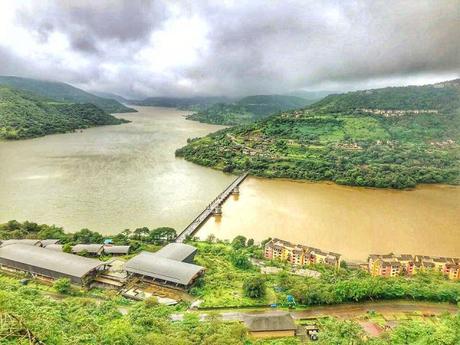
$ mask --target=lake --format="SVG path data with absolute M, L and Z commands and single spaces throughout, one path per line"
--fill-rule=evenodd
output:
M 85 227 L 107 234 L 115 233 L 127 228 L 170 226 L 180 231 L 233 180 L 234 176 L 190 163 L 174 156 L 175 149 L 185 145 L 187 138 L 206 135 L 223 127 L 185 120 L 185 112 L 169 108 L 149 107 L 136 107 L 140 112 L 117 115 L 133 122 L 128 124 L 93 128 L 73 133 L 53 135 L 24 141 L 0 142 L 0 222 L 16 219 L 20 221 L 28 220 L 62 226 L 68 231 L 75 231 Z M 276 237 L 341 253 L 347 259 L 362 260 L 371 252 L 382 253 L 391 251 L 437 255 L 460 256 L 460 188 L 449 186 L 422 186 L 413 191 L 382 190 L 341 186 L 330 184 L 249 178 L 240 186 L 241 193 L 238 198 L 232 196 L 224 205 L 222 218 L 211 218 L 197 234 L 204 239 L 211 233 L 222 239 L 230 239 L 239 234 L 259 240 L 269 237 Z

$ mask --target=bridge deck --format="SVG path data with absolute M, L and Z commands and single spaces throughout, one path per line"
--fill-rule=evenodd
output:
M 183 242 L 187 236 L 192 236 L 198 229 L 208 218 L 213 212 L 215 208 L 223 203 L 227 199 L 234 189 L 240 185 L 245 179 L 248 175 L 248 173 L 244 173 L 237 178 L 221 193 L 194 219 L 177 237 L 175 241 L 178 242 Z

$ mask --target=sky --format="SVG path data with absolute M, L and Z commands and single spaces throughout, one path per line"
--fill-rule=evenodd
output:
M 127 97 L 221 95 L 235 97 L 256 94 L 284 93 L 300 90 L 318 91 L 323 90 L 340 91 L 402 85 L 418 85 L 458 78 L 460 74 L 460 0 L 375 0 L 371 1 L 335 0 L 241 0 L 195 1 L 99 0 L 81 1 L 55 0 L 0 0 L 0 74 L 63 81 L 87 90 L 111 92 Z

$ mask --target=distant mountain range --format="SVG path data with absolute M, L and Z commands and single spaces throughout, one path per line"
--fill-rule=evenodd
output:
M 246 123 L 272 115 L 283 110 L 302 108 L 327 95 L 327 92 L 309 92 L 299 91 L 298 93 L 306 97 L 300 97 L 292 95 L 258 95 L 248 96 L 240 99 L 227 97 L 191 97 L 187 98 L 173 97 L 150 97 L 143 100 L 126 100 L 127 104 L 146 106 L 152 106 L 173 107 L 184 110 L 190 110 L 194 112 L 186 118 L 206 123 L 225 125 L 234 125 Z
M 191 108 L 196 109 L 206 107 L 213 104 L 227 102 L 231 101 L 231 99 L 226 97 L 149 97 L 142 100 L 130 100 L 128 104 L 143 106 L 148 106 L 171 107 L 185 109 Z
M 282 95 L 256 95 L 246 97 L 231 103 L 219 103 L 198 109 L 192 114 L 186 117 L 188 119 L 208 123 L 224 125 L 236 125 L 249 122 L 267 117 L 281 111 L 305 107 L 313 101 L 298 97 Z
M 219 131 L 200 139 L 193 140 L 183 148 L 176 151 L 177 155 L 196 163 L 230 172 L 247 171 L 251 174 L 266 177 L 278 177 L 313 180 L 327 180 L 342 184 L 361 186 L 402 188 L 413 187 L 419 183 L 439 183 L 460 184 L 460 79 L 432 85 L 382 88 L 331 95 L 305 108 L 287 111 L 255 122 Z
M 136 110 L 125 106 L 115 99 L 106 98 L 102 98 L 72 86 L 68 84 L 59 82 L 17 77 L 11 76 L 0 76 L 0 84 L 18 89 L 31 92 L 37 95 L 60 102 L 83 103 L 92 103 L 108 113 L 112 113 L 135 112 Z

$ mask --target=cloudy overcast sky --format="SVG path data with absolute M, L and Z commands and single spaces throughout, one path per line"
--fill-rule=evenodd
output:
M 0 74 L 59 80 L 90 90 L 113 92 L 130 97 L 159 96 L 227 95 L 236 96 L 267 93 L 283 93 L 299 89 L 314 90 L 346 90 L 393 85 L 422 84 L 460 77 L 460 0 L 387 0 L 377 1 L 318 0 L 178 1 L 109 1 L 101 0 L 79 1 L 33 1 L 0 0 Z

